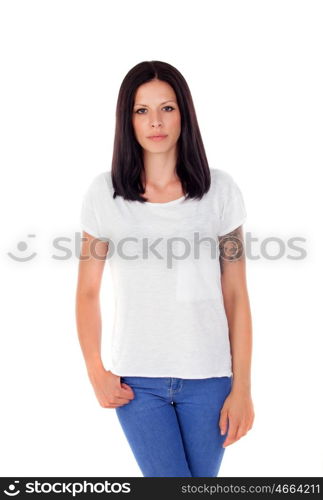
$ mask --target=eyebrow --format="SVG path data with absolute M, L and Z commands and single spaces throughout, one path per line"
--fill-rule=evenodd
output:
M 173 100 L 168 100 L 163 102 L 162 101 L 161 105 L 166 103 L 169 102 L 176 102 Z M 136 104 L 135 105 L 135 106 L 140 105 L 140 106 L 144 106 L 148 107 L 146 104 L 142 104 L 138 103 Z

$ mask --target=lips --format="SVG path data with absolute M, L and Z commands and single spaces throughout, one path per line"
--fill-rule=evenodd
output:
M 160 135 L 156 136 L 149 136 L 148 138 L 154 142 L 159 142 L 163 140 L 168 136 L 166 135 Z

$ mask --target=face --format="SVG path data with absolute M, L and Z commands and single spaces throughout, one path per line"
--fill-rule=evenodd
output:
M 135 137 L 144 150 L 154 153 L 166 152 L 175 147 L 181 131 L 181 119 L 175 93 L 171 86 L 166 82 L 158 80 L 154 80 L 139 86 L 135 94 L 134 105 L 132 112 L 132 122 L 134 129 Z M 157 136 L 160 135 L 167 136 L 156 140 L 149 138 L 149 136 Z

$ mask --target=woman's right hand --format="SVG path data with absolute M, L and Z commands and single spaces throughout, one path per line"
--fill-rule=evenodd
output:
M 101 406 L 105 408 L 114 408 L 122 406 L 129 403 L 135 397 L 133 391 L 130 386 L 124 383 L 120 383 L 120 379 L 121 377 L 114 374 L 108 370 L 103 369 L 92 373 L 89 372 L 89 377 L 97 398 Z

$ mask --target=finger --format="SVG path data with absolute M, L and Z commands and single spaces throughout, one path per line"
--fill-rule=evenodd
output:
M 117 402 L 113 403 L 108 403 L 103 407 L 109 408 L 113 408 L 123 406 L 126 404 L 127 404 L 131 401 L 125 400 L 124 402 L 116 403 Z
M 237 440 L 238 440 L 242 437 L 247 433 L 247 428 L 246 424 L 242 422 L 239 426 L 237 430 L 236 439 Z
M 128 385 L 123 383 L 120 385 L 122 386 L 121 389 L 122 389 L 126 391 L 127 391 L 128 394 L 129 392 L 133 394 L 134 393 L 133 389 Z
M 116 396 L 113 398 L 114 400 L 113 404 L 118 404 L 116 405 L 127 403 L 131 401 L 132 401 L 133 398 L 125 397 L 127 398 L 121 397 Z
M 230 419 L 229 424 L 229 431 L 227 436 L 223 444 L 223 447 L 225 447 L 231 444 L 236 440 L 236 436 L 238 425 L 236 422 L 232 422 L 232 419 Z
M 220 431 L 221 435 L 224 435 L 227 431 L 227 427 L 228 417 L 226 413 L 222 413 L 219 422 Z
M 115 395 L 115 397 L 128 398 L 128 399 L 134 397 L 134 393 L 133 389 L 129 386 L 125 384 L 122 383 L 121 386 L 118 391 L 118 394 Z
M 115 395 L 114 398 L 119 401 L 120 400 L 130 400 L 134 399 L 134 395 L 128 392 L 127 393 L 122 395 L 123 396 Z
M 129 385 L 125 383 L 121 383 L 122 388 L 129 390 L 130 388 L 132 390 L 131 386 L 129 386 Z

